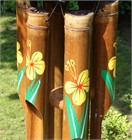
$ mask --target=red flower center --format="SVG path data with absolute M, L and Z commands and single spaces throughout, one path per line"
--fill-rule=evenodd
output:
M 78 89 L 82 89 L 82 84 L 80 84 L 78 85 L 77 86 Z
M 30 63 L 30 66 L 34 66 L 34 63 Z

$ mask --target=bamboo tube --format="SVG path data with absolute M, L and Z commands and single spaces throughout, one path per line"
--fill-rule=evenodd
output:
M 94 19 L 93 34 L 93 60 L 92 75 L 94 88 L 93 89 L 91 100 L 91 121 L 90 138 L 93 139 L 101 139 L 101 126 L 103 118 L 106 113 L 111 105 L 114 99 L 114 86 L 116 67 L 116 32 L 117 28 L 118 12 L 118 1 L 114 2 L 103 2 L 101 3 L 96 15 Z
M 49 52 L 50 52 L 48 59 L 49 57 L 49 87 L 48 85 L 49 89 L 48 88 L 49 94 L 52 89 L 56 90 L 59 87 L 63 85 L 63 75 L 64 51 L 64 28 L 63 30 L 64 25 L 64 21 L 63 17 L 59 9 L 55 11 L 49 20 L 50 22 L 50 48 Z M 49 115 L 50 122 L 50 126 L 48 132 L 49 130 L 48 137 L 50 139 L 61 139 L 62 137 L 62 111 L 54 107 L 54 109 L 55 110 L 50 110 L 51 114 L 52 112 L 55 114 Z M 46 3 L 46 8 L 48 11 L 52 11 L 55 5 L 54 1 L 49 3 Z
M 65 58 L 64 65 L 65 63 L 64 76 L 64 96 L 63 121 L 63 130 L 62 139 L 87 139 L 88 136 L 87 131 L 88 124 L 89 122 L 87 121 L 88 117 L 88 95 L 90 83 L 89 73 L 90 67 L 89 61 L 90 57 L 89 53 L 91 41 L 90 42 L 90 37 L 91 31 L 90 33 L 91 24 L 92 26 L 93 13 L 89 13 L 84 11 L 76 11 L 78 12 L 74 12 L 65 14 Z
M 27 31 L 26 26 L 27 16 L 26 7 L 30 7 L 30 2 L 27 0 L 24 6 L 23 0 L 17 0 L 16 12 L 17 22 L 17 58 L 18 74 L 18 88 L 17 86 L 19 97 L 25 112 L 27 112 L 28 109 L 27 105 L 25 101 L 26 85 L 26 77 L 25 73 L 26 59 L 26 52 L 27 54 L 26 43 Z M 28 137 L 29 133 L 27 133 L 29 128 L 28 129 L 28 125 L 26 125 L 26 138 Z M 27 118 L 27 115 L 26 116 Z
M 53 77 L 50 77 L 51 81 L 52 83 L 53 81 L 53 85 L 52 89 L 55 88 L 59 87 L 63 85 L 63 73 L 64 51 L 64 28 L 63 30 L 64 24 L 62 14 L 59 12 L 54 12 L 54 13 L 51 19 L 51 57 L 50 61 L 51 66 L 51 70 L 53 67 Z M 54 108 L 54 139 L 61 139 L 62 137 L 62 111 L 58 109 Z
M 44 139 L 44 120 L 46 116 L 46 113 L 44 117 L 44 100 L 46 92 L 46 80 L 45 76 L 46 70 L 45 64 L 46 60 L 46 51 L 48 39 L 48 22 L 44 22 L 48 17 L 48 13 L 35 13 L 31 11 L 28 11 L 27 30 L 27 45 L 23 48 L 26 49 L 25 56 L 26 62 L 25 67 L 24 65 L 22 69 L 25 76 L 25 86 L 26 90 L 24 92 L 24 97 L 23 101 L 27 100 L 26 101 L 27 108 L 25 108 L 26 120 L 26 139 L 36 139 L 34 140 Z M 21 86 L 23 84 L 21 80 L 20 82 Z
M 26 6 L 29 7 L 31 6 L 30 1 L 31 0 L 25 0 L 27 1 L 23 0 L 17 0 L 17 5 L 18 5 L 25 8 Z
M 18 76 L 19 78 L 20 69 L 21 71 L 22 67 L 26 65 L 26 48 L 25 50 L 26 42 L 26 25 L 27 17 L 26 8 L 23 4 L 23 1 L 18 0 L 17 3 L 16 10 L 17 26 L 17 60 L 18 72 Z M 18 81 L 18 91 L 20 100 L 25 110 L 26 104 L 24 98 L 25 100 L 25 98 L 24 94 L 26 89 L 25 90 L 25 86 L 26 85 L 22 84 L 20 85 Z M 25 75 L 23 75 L 22 82 L 23 83 L 25 82 Z

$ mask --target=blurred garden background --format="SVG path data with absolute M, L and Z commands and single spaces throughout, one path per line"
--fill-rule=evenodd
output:
M 16 53 L 16 22 L 15 7 L 16 1 L 3 1 L 1 4 L 0 30 L 0 140 L 25 140 L 25 127 L 24 112 L 18 97 L 17 88 L 17 76 Z M 116 87 L 115 92 L 116 96 L 115 101 L 105 117 L 102 128 L 102 139 L 112 139 L 119 140 L 128 139 L 132 139 L 132 122 L 131 124 L 132 116 L 132 105 L 131 82 L 131 1 L 121 1 L 119 7 L 119 20 L 117 38 L 117 66 Z M 73 6 L 74 8 L 74 1 Z

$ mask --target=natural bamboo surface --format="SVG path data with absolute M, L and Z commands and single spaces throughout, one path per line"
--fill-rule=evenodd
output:
M 117 1 L 115 2 L 102 2 L 100 5 L 96 15 L 95 14 L 93 25 L 93 54 L 92 61 L 93 59 L 92 74 L 92 78 L 93 82 L 92 86 L 91 105 L 91 121 L 90 138 L 93 139 L 101 139 L 101 127 L 103 118 L 106 113 L 111 105 L 114 99 L 114 87 L 116 63 L 116 35 L 118 19 L 118 3 Z
M 71 139 L 82 138 L 87 139 L 88 135 L 87 133 L 88 123 L 87 121 L 88 117 L 88 103 L 89 99 L 88 98 L 90 82 L 89 74 L 90 66 L 90 55 L 89 55 L 91 40 L 90 42 L 91 36 L 90 38 L 91 31 L 90 31 L 93 18 L 93 13 L 87 13 L 87 11 L 77 11 L 79 12 L 67 13 L 65 15 L 65 44 L 64 71 L 64 88 L 63 92 L 64 92 L 63 98 L 64 102 L 63 113 L 63 134 L 62 139 Z

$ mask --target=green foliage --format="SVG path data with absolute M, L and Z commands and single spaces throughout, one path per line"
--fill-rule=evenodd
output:
M 2 13 L 11 12 L 15 12 L 16 4 L 16 0 L 11 0 L 13 1 L 2 1 L 1 5 Z
M 130 112 L 132 108 L 132 104 L 131 99 L 132 99 L 131 90 L 131 75 L 130 77 L 131 73 L 131 50 L 127 43 L 119 37 L 119 35 L 118 34 L 117 43 L 117 55 L 116 53 L 117 59 L 117 69 L 115 85 L 116 85 L 115 88 L 115 101 L 114 105 L 120 109 L 118 110 L 121 110 L 124 114 L 129 113 L 130 113 Z
M 119 13 L 122 15 L 124 15 L 128 13 L 131 13 L 131 1 L 120 1 L 119 4 Z
M 120 112 L 115 109 L 116 108 L 111 107 L 109 111 L 107 113 L 104 119 L 102 127 L 103 139 L 110 140 L 108 139 L 117 140 L 121 140 L 125 139 L 129 137 L 127 133 L 127 132 L 130 128 L 131 124 L 127 119 L 127 116 L 126 115 L 122 115 Z
M 1 2 L 2 6 L 1 4 L 2 10 L 3 13 L 11 11 L 11 12 L 15 12 L 16 2 L 16 0 L 12 0 L 8 1 L 5 0 Z M 132 2 L 128 1 L 123 2 L 125 1 L 120 1 L 119 4 L 119 12 L 122 16 L 123 15 L 127 13 L 130 13 L 131 9 L 131 3 Z M 79 10 L 78 1 L 76 0 L 72 0 L 70 1 L 69 2 L 68 9 L 71 10 Z M 38 1 L 37 4 L 37 6 L 42 8 L 43 6 L 43 1 Z
M 43 1 L 38 1 L 37 4 L 38 9 L 39 8 L 43 8 Z
M 68 9 L 69 10 L 79 10 L 79 8 L 78 1 L 76 0 L 71 0 L 70 2 L 69 0 Z

